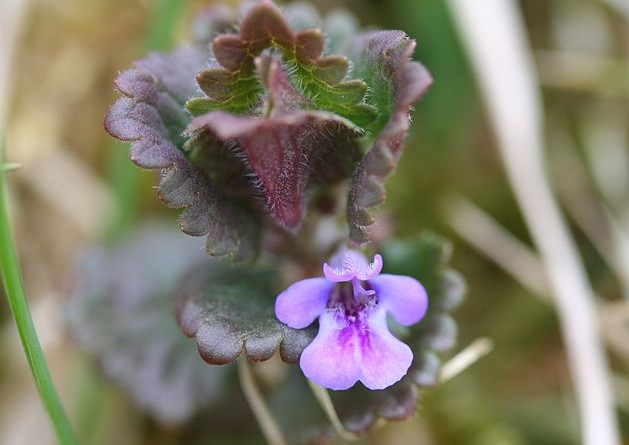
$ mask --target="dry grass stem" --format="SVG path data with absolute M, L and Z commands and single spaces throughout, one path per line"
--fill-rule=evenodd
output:
M 548 299 L 549 292 L 543 268 L 537 256 L 523 243 L 475 204 L 463 197 L 453 196 L 448 199 L 445 209 L 446 215 L 445 220 L 455 232 L 471 245 L 514 278 L 531 292 L 545 299 Z
M 490 353 L 493 350 L 494 344 L 492 340 L 488 338 L 479 338 L 466 347 L 443 365 L 440 372 L 440 379 L 441 383 L 444 383 L 460 374 L 479 360 Z
M 448 0 L 479 82 L 498 141 L 500 150 L 509 179 L 543 263 L 558 312 L 581 419 L 583 443 L 587 445 L 615 445 L 619 443 L 619 434 L 611 388 L 610 375 L 601 339 L 594 297 L 578 254 L 552 192 L 546 173 L 543 136 L 543 115 L 534 67 L 521 14 L 515 1 L 497 0 Z

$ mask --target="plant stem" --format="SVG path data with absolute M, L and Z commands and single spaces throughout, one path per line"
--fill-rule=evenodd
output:
M 0 164 L 0 170 L 7 172 L 13 171 L 22 168 L 22 164 L 16 163 L 2 163 L 4 164 Z
M 458 375 L 470 366 L 489 353 L 493 348 L 493 342 L 488 338 L 479 338 L 443 365 L 440 374 L 440 382 L 443 383 Z M 356 441 L 362 437 L 353 433 L 345 428 L 337 413 L 327 390 L 314 382 L 308 379 L 308 383 L 315 397 L 339 436 L 346 441 Z M 387 421 L 383 419 L 379 419 L 374 428 L 381 426 Z
M 0 42 L 0 276 L 25 354 L 35 380 L 36 386 L 60 444 L 65 445 L 76 445 L 76 439 L 68 418 L 55 389 L 43 352 L 36 333 L 26 298 L 9 217 L 6 174 L 20 167 L 16 164 L 4 163 L 4 139 L 3 130 L 10 89 L 9 79 L 12 59 L 28 2 L 19 0 L 9 1 L 0 2 L 0 27 L 3 31 L 3 36 Z
M 59 442 L 63 445 L 73 445 L 77 444 L 70 422 L 57 394 L 34 326 L 26 297 L 9 219 L 5 178 L 6 174 L 5 169 L 0 168 L 0 270 L 4 287 L 12 314 L 14 318 L 26 357 L 34 377 L 36 385 L 42 400 L 54 427 Z M 0 139 L 0 163 L 3 158 L 4 142 Z
M 238 370 L 239 378 L 244 395 L 267 441 L 271 445 L 286 445 L 287 443 L 281 431 L 269 409 L 256 383 L 250 366 L 246 357 L 242 356 L 238 362 Z
M 345 428 L 336 411 L 333 403 L 327 390 L 309 379 L 307 379 L 309 385 L 315 397 L 339 436 L 346 441 L 357 441 L 360 437 Z

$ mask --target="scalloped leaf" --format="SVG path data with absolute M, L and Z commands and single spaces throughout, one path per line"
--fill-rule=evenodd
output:
M 189 111 L 195 116 L 212 111 L 222 110 L 237 114 L 242 114 L 255 111 L 262 103 L 264 90 L 255 75 L 255 59 L 267 48 L 279 49 L 283 54 L 283 60 L 289 69 L 291 80 L 299 92 L 312 104 L 311 108 L 330 111 L 351 121 L 359 127 L 368 126 L 378 115 L 378 110 L 364 101 L 368 86 L 360 79 L 344 81 L 349 65 L 347 59 L 342 56 L 322 57 L 325 39 L 320 29 L 308 28 L 295 34 L 279 10 L 271 1 L 263 0 L 249 9 L 242 21 L 238 34 L 226 34 L 218 36 L 212 42 L 213 55 L 222 68 L 208 68 L 200 73 L 198 79 L 201 88 L 207 97 L 193 98 L 186 105 Z
M 298 227 L 305 215 L 308 195 L 313 183 L 324 180 L 329 183 L 349 176 L 360 155 L 360 151 L 357 140 L 362 134 L 352 123 L 331 113 L 322 111 L 302 111 L 302 107 L 307 108 L 307 100 L 295 88 L 277 58 L 268 56 L 256 59 L 256 64 L 262 80 L 269 90 L 267 118 L 238 116 L 222 112 L 211 112 L 195 118 L 184 133 L 192 141 L 213 138 L 244 160 L 251 173 L 253 185 L 264 198 L 267 210 L 282 226 L 291 229 Z M 199 152 L 212 150 L 213 144 L 194 144 Z
M 355 63 L 354 75 L 365 80 L 371 88 L 370 100 L 380 112 L 377 119 L 371 124 L 370 131 L 377 136 L 373 144 L 359 165 L 354 175 L 349 193 L 347 211 L 350 228 L 350 239 L 357 244 L 363 244 L 369 241 L 367 230 L 374 220 L 368 209 L 383 203 L 385 199 L 384 182 L 397 165 L 410 124 L 409 115 L 412 104 L 424 94 L 432 83 L 432 78 L 426 69 L 419 63 L 410 61 L 410 57 L 415 47 L 415 42 L 411 40 L 401 31 L 379 31 L 356 37 L 349 45 L 349 55 Z
M 276 294 L 277 280 L 276 274 L 268 269 L 260 267 L 254 268 L 236 267 L 222 261 L 214 261 L 210 264 L 204 264 L 194 269 L 182 279 L 179 288 L 177 310 L 178 322 L 185 335 L 195 339 L 201 357 L 209 364 L 227 364 L 237 359 L 243 352 L 248 359 L 257 362 L 268 360 L 279 350 L 281 359 L 289 363 L 297 362 L 302 351 L 313 340 L 315 333 L 313 329 L 295 330 L 279 322 L 274 315 L 274 302 Z
M 331 394 L 334 403 L 338 413 L 346 429 L 358 435 L 367 434 L 381 418 L 387 421 L 400 421 L 408 419 L 415 415 L 419 401 L 419 389 L 406 379 L 391 387 L 378 391 L 371 391 L 361 387 L 355 387 L 349 390 L 341 392 L 335 392 Z
M 199 361 L 195 346 L 183 336 L 174 321 L 172 293 L 178 280 L 189 265 L 208 259 L 198 248 L 194 239 L 185 236 L 169 225 L 152 223 L 138 230 L 112 247 L 92 249 L 84 255 L 75 273 L 75 277 L 66 308 L 66 314 L 71 332 L 80 346 L 96 358 L 105 375 L 130 393 L 135 403 L 148 412 L 151 416 L 164 423 L 179 423 L 188 419 L 198 410 L 217 403 L 223 395 L 223 368 L 209 368 Z
M 203 171 L 188 160 L 182 151 L 184 141 L 181 134 L 191 119 L 182 107 L 187 99 L 195 93 L 194 85 L 190 81 L 208 57 L 207 52 L 189 47 L 182 47 L 168 55 L 152 54 L 137 63 L 133 69 L 121 73 L 115 84 L 123 96 L 116 101 L 107 114 L 104 122 L 105 128 L 111 135 L 121 140 L 131 142 L 131 159 L 142 168 L 162 170 L 158 194 L 169 207 L 185 208 L 179 219 L 181 231 L 194 236 L 207 236 L 207 250 L 209 254 L 219 256 L 230 255 L 239 260 L 250 259 L 256 255 L 258 240 L 257 228 L 248 214 L 240 207 L 234 206 Z
M 346 164 L 356 159 L 359 151 L 356 139 L 358 135 L 349 123 L 330 113 L 320 112 L 293 111 L 282 115 L 266 119 L 234 116 L 223 112 L 214 112 L 195 118 L 187 130 L 188 134 L 207 132 L 215 135 L 235 151 L 243 155 L 254 176 L 254 181 L 264 197 L 269 213 L 284 227 L 293 229 L 299 226 L 304 217 L 310 186 L 317 177 L 315 174 L 322 166 L 333 162 Z
M 412 349 L 414 353 L 413 363 L 407 375 L 399 382 L 391 387 L 381 391 L 371 391 L 359 385 L 347 391 L 332 392 L 332 398 L 347 429 L 358 434 L 366 434 L 380 418 L 389 421 L 403 420 L 412 417 L 417 411 L 421 388 L 437 385 L 441 361 L 436 353 L 450 349 L 456 343 L 456 323 L 449 313 L 461 304 L 465 290 L 463 278 L 448 266 L 452 249 L 450 243 L 440 236 L 428 233 L 411 242 L 394 242 L 384 247 L 383 252 L 386 273 L 414 276 L 424 284 L 429 296 L 429 308 L 426 318 L 417 325 L 401 330 L 403 339 Z
M 259 106 L 264 90 L 253 72 L 245 73 L 241 70 L 233 72 L 217 68 L 211 68 L 201 71 L 197 76 L 197 82 L 202 91 L 209 97 L 199 97 L 190 99 L 184 104 L 194 117 L 212 111 L 219 110 L 228 111 L 235 114 L 244 114 Z

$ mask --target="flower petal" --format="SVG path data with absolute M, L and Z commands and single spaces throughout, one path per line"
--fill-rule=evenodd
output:
M 342 247 L 331 259 L 329 264 L 325 263 L 323 267 L 324 274 L 328 280 L 336 282 L 342 282 L 349 281 L 356 277 L 361 280 L 367 280 L 378 275 L 381 271 L 383 266 L 383 261 L 380 255 L 375 255 L 373 263 L 369 264 L 364 255 L 360 252 Z
M 312 278 L 299 281 L 290 286 L 277 297 L 275 308 L 275 312 L 278 319 L 289 326 L 296 329 L 304 328 L 311 324 L 316 318 L 320 316 L 325 309 L 335 284 L 324 278 Z
M 406 375 L 414 357 L 409 347 L 397 339 L 389 332 L 386 322 L 386 310 L 377 310 L 366 319 L 366 324 L 358 323 L 339 323 L 334 312 L 328 311 L 319 318 L 320 325 L 317 337 L 303 352 L 300 361 L 300 365 L 306 377 L 327 388 L 335 390 L 342 390 L 350 388 L 359 380 L 368 388 L 374 390 L 383 389 L 394 384 Z
M 343 390 L 352 387 L 358 380 L 361 372 L 358 352 L 359 350 L 358 338 L 355 334 L 355 329 L 352 324 L 344 328 L 339 328 L 333 312 L 327 310 L 319 319 L 319 331 L 317 336 L 310 345 L 305 348 L 300 358 L 300 366 L 306 377 L 324 387 L 335 390 Z
M 410 348 L 390 333 L 387 326 L 385 311 L 379 310 L 372 315 L 369 320 L 369 328 L 361 334 L 361 353 L 362 359 L 360 381 L 368 388 L 372 390 L 378 390 L 386 388 L 401 380 L 406 374 L 411 365 L 413 358 L 413 354 Z
M 357 270 L 356 277 L 361 280 L 368 280 L 379 275 L 382 270 L 383 266 L 383 260 L 380 254 L 376 254 L 372 263 L 367 265 L 367 262 L 361 263 L 358 265 Z
M 348 268 L 339 268 L 331 266 L 327 263 L 324 263 L 323 267 L 323 271 L 326 278 L 328 280 L 335 283 L 338 282 L 347 282 L 352 280 L 355 276 L 355 270 Z
M 428 299 L 427 294 L 424 288 L 416 279 L 406 276 L 402 276 L 386 274 L 382 274 L 369 280 L 372 289 L 376 291 L 376 296 L 385 309 L 392 314 L 395 319 L 401 324 L 406 325 L 411 325 L 420 321 L 424 316 L 428 307 Z

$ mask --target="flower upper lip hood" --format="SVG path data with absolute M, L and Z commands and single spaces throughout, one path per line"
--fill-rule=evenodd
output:
M 390 314 L 401 325 L 411 325 L 420 321 L 427 311 L 428 299 L 424 288 L 414 277 L 380 274 L 383 264 L 382 256 L 376 255 L 371 265 L 360 252 L 344 249 L 323 266 L 325 278 L 310 278 L 296 282 L 279 295 L 276 301 L 275 311 L 278 319 L 293 328 L 304 328 L 319 319 L 319 331 L 313 342 L 304 349 L 300 361 L 300 366 L 307 377 L 324 387 L 337 390 L 348 389 L 360 380 L 369 389 L 383 389 L 395 383 L 405 376 L 412 363 L 413 354 L 409 347 L 391 334 L 388 328 L 386 316 Z
M 382 270 L 383 264 L 383 260 L 380 254 L 375 254 L 373 263 L 369 264 L 363 255 L 355 251 L 347 249 L 343 249 L 330 259 L 331 265 L 324 262 L 323 269 L 324 275 L 329 281 L 336 282 L 343 282 L 350 281 L 355 278 L 364 281 L 379 275 Z

